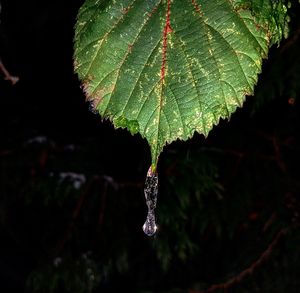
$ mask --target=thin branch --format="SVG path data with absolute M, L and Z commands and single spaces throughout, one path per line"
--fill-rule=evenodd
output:
M 263 227 L 262 231 L 263 231 L 264 234 L 274 222 L 276 220 L 277 216 L 276 212 L 274 212 L 266 222 Z
M 104 219 L 105 209 L 106 205 L 106 201 L 108 186 L 108 182 L 105 182 L 103 188 L 103 190 L 101 194 L 100 206 L 99 209 L 98 225 L 98 229 L 99 233 L 102 228 L 103 223 Z
M 7 149 L 8 150 L 0 150 L 0 156 L 7 156 L 13 153 L 14 151 L 15 150 L 11 150 Z
M 275 156 L 276 161 L 279 167 L 283 173 L 287 173 L 287 168 L 285 163 L 282 159 L 281 153 L 280 151 L 280 147 L 277 140 L 276 136 L 273 136 L 272 142 L 273 144 Z
M 12 85 L 14 85 L 19 81 L 19 77 L 15 76 L 12 76 L 6 68 L 3 63 L 1 59 L 0 60 L 0 72 L 1 70 L 4 76 L 4 79 L 10 81 Z
M 298 27 L 296 31 L 294 33 L 285 43 L 285 44 L 282 45 L 280 51 L 282 53 L 288 49 L 289 48 L 296 43 L 300 36 L 300 27 Z
M 259 258 L 255 261 L 247 268 L 240 273 L 238 275 L 231 278 L 225 282 L 220 284 L 215 284 L 210 287 L 206 290 L 202 291 L 189 290 L 189 293 L 210 293 L 214 292 L 219 289 L 227 290 L 233 286 L 234 285 L 240 283 L 248 276 L 252 274 L 254 270 L 255 270 L 264 262 L 268 259 L 281 238 L 285 235 L 286 235 L 290 228 L 286 228 L 282 229 L 278 232 L 273 240 L 269 245 L 265 251 L 261 254 Z
M 58 243 L 58 244 L 54 251 L 55 251 L 55 255 L 58 255 L 62 250 L 65 245 L 66 242 L 68 241 L 72 234 L 73 230 L 75 226 L 75 222 L 79 215 L 83 205 L 86 200 L 87 196 L 89 195 L 92 184 L 96 181 L 100 179 L 98 176 L 94 176 L 89 182 L 84 190 L 78 199 L 74 211 L 73 209 L 72 217 L 66 229 L 62 238 Z
M 286 174 L 287 172 L 287 168 L 286 164 L 282 158 L 280 147 L 282 145 L 286 144 L 286 140 L 284 143 L 278 141 L 278 139 L 275 134 L 271 135 L 271 134 L 264 133 L 260 131 L 259 130 L 258 135 L 271 142 L 274 150 L 274 156 L 270 156 L 269 158 L 275 160 L 275 161 L 282 172 Z M 291 138 L 289 138 L 288 142 L 292 141 L 291 140 Z

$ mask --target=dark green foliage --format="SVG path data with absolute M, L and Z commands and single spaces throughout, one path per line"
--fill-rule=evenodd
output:
M 299 105 L 290 105 L 283 97 L 275 101 L 284 103 L 284 107 L 275 109 L 270 113 L 275 115 L 277 111 L 293 115 L 284 116 L 272 129 L 275 135 L 269 133 L 268 125 L 256 115 L 251 119 L 247 114 L 251 110 L 250 106 L 229 124 L 224 124 L 205 141 L 197 137 L 189 144 L 178 143 L 166 153 L 161 166 L 159 205 L 157 210 L 160 229 L 154 240 L 145 239 L 141 228 L 144 218 L 145 207 L 142 188 L 146 167 L 145 162 L 137 174 L 117 174 L 110 178 L 100 170 L 101 157 L 95 162 L 98 140 L 80 141 L 73 149 L 55 142 L 40 144 L 32 143 L 17 147 L 12 153 L 3 157 L 2 166 L 3 191 L 6 195 L 4 203 L 15 206 L 17 202 L 10 202 L 16 190 L 20 191 L 18 202 L 19 209 L 25 214 L 11 229 L 17 233 L 20 241 L 32 244 L 36 262 L 27 282 L 28 292 L 97 292 L 97 290 L 117 290 L 126 283 L 133 292 L 142 292 L 147 288 L 153 292 L 173 292 L 171 288 L 202 288 L 216 282 L 221 282 L 243 270 L 259 257 L 281 228 L 290 225 L 294 213 L 287 208 L 286 201 L 289 194 L 297 198 L 299 172 L 295 158 L 296 138 L 295 128 L 281 129 L 282 125 L 298 124 Z M 293 230 L 276 246 L 269 259 L 247 279 L 236 287 L 239 292 L 272 292 L 274 282 L 278 282 L 276 288 L 290 288 L 290 293 L 298 284 L 294 270 L 299 259 L 296 248 L 297 242 Z M 68 171 L 85 174 L 86 182 L 78 189 L 74 188 L 74 182 L 68 179 L 62 180 L 60 174 Z M 280 148 L 282 162 L 278 161 L 273 138 Z M 285 143 L 289 137 L 295 138 L 290 142 Z M 264 227 L 268 222 L 269 226 L 264 232 Z M 266 125 L 258 129 L 256 125 Z M 18 176 L 13 177 L 17 169 Z M 5 225 L 9 219 L 4 218 Z

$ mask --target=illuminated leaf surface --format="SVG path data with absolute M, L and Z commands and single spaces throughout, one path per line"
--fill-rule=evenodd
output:
M 261 0 L 139 0 L 86 0 L 79 13 L 76 27 L 74 65 L 88 99 L 103 118 L 109 118 L 116 127 L 126 128 L 132 133 L 140 133 L 148 142 L 151 148 L 152 166 L 156 168 L 158 157 L 165 145 L 177 139 L 188 140 L 196 131 L 207 136 L 210 130 L 219 122 L 220 118 L 228 118 L 238 106 L 242 106 L 245 96 L 252 94 L 260 72 L 263 58 L 267 57 L 269 47 L 280 40 L 285 31 L 285 17 L 286 11 L 281 1 Z

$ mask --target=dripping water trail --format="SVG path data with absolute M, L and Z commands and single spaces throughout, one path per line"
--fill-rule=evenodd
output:
M 144 192 L 148 209 L 147 217 L 145 222 L 143 226 L 143 230 L 146 235 L 150 236 L 154 235 L 157 230 L 157 227 L 155 219 L 155 211 L 157 199 L 158 191 L 158 177 L 157 172 L 153 173 L 152 168 L 150 165 L 146 178 Z

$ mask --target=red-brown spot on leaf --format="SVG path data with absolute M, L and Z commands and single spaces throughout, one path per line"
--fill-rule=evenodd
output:
M 168 44 L 167 43 L 168 38 L 168 34 L 172 32 L 172 29 L 170 23 L 170 16 L 171 4 L 171 0 L 168 0 L 167 3 L 167 8 L 166 19 L 164 28 L 163 33 L 163 44 L 162 53 L 162 57 L 161 74 L 160 72 L 161 79 L 163 82 L 165 75 L 166 66 L 167 48 Z

